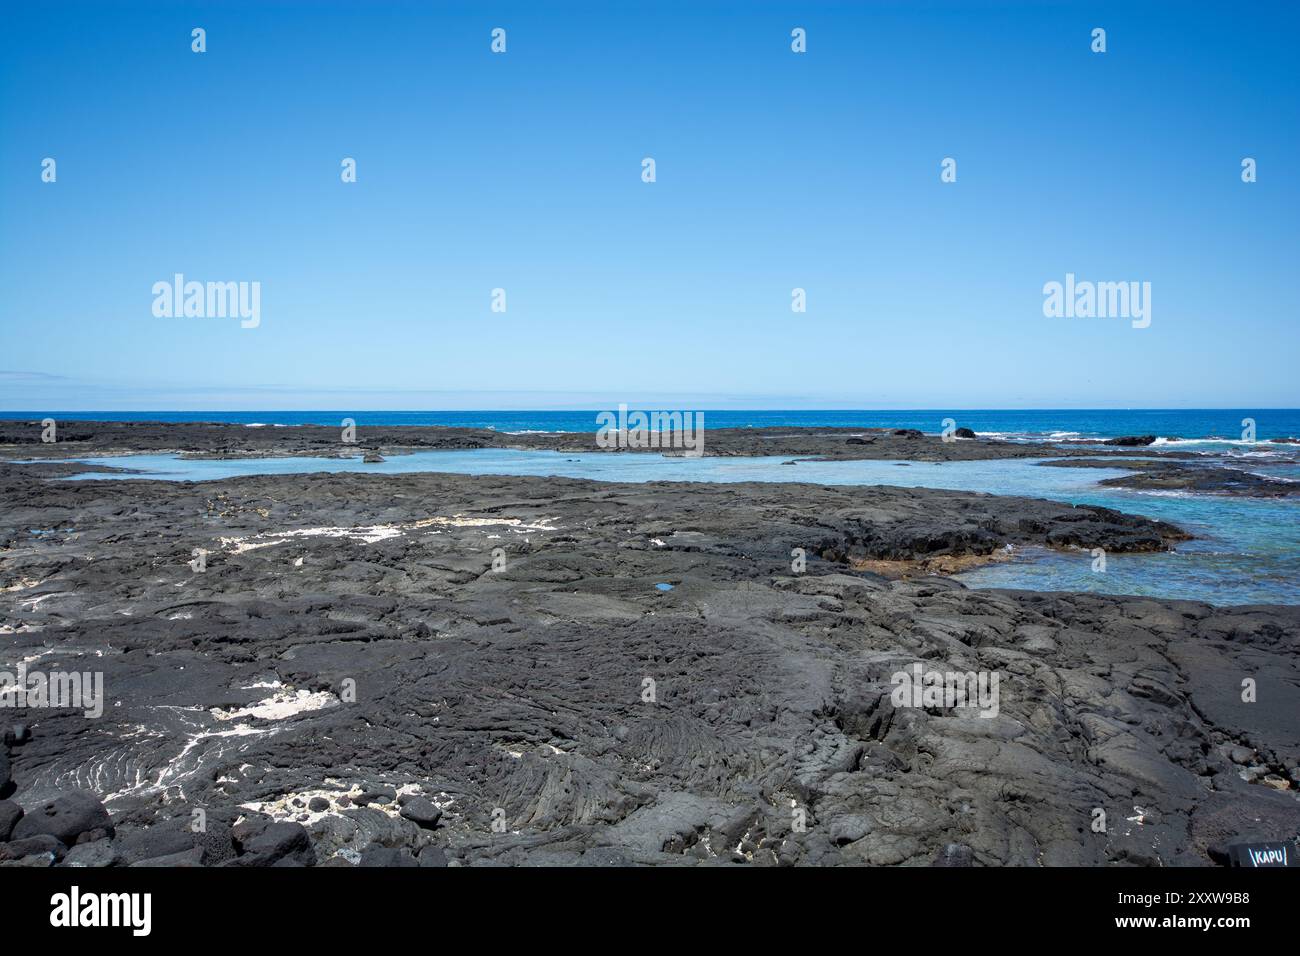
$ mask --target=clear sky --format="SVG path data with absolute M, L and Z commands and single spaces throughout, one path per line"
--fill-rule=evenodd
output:
M 1300 309 L 1296 296 L 1300 217 L 1300 4 L 1168 2 L 598 3 L 222 3 L 4 3 L 0 27 L 0 409 L 117 409 L 609 407 L 622 399 L 715 407 L 1300 407 Z M 243 330 L 236 319 L 155 317 L 152 287 L 179 272 L 194 280 L 261 282 L 261 325 Z M 1043 317 L 1043 284 L 1070 274 L 1096 281 L 1151 282 L 1151 321 Z M 357 183 L 340 182 L 342 158 L 356 158 Z M 807 29 L 807 53 L 790 51 L 792 28 Z M 1241 182 L 1242 158 L 1258 161 L 1258 182 Z M 807 289 L 807 312 L 791 312 L 792 288 Z M 507 53 L 490 52 L 494 27 L 507 30 Z M 957 160 L 957 182 L 939 181 L 944 157 Z M 207 53 L 191 52 L 192 28 L 206 29 Z M 1106 28 L 1106 53 L 1091 52 L 1093 27 Z M 41 182 L 43 158 L 57 160 L 57 182 Z M 506 289 L 507 312 L 491 312 L 492 289 Z M 642 158 L 655 158 L 657 182 L 642 183 Z

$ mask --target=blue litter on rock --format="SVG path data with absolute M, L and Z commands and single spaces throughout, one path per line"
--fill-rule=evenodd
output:
M 657 590 L 664 591 L 669 591 L 673 589 L 673 585 L 668 583 L 657 583 L 655 586 Z

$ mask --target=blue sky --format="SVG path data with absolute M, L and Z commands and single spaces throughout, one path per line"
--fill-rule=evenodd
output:
M 723 407 L 1300 407 L 1297 301 L 1300 82 L 1293 48 L 1300 20 L 1296 4 L 1096 3 L 243 3 L 6 4 L 0 43 L 0 409 L 119 409 L 608 407 L 620 401 Z M 231 319 L 154 317 L 152 285 L 179 272 L 194 280 L 261 282 L 261 325 L 247 330 Z M 1069 274 L 1097 281 L 1150 281 L 1152 321 L 1044 318 L 1042 285 Z M 791 28 L 807 29 L 808 53 L 790 52 Z M 1241 158 L 1258 160 L 1258 183 L 1241 183 Z M 507 29 L 507 54 L 490 53 L 492 28 Z M 357 159 L 358 182 L 340 182 L 341 158 Z M 791 313 L 791 288 L 807 289 L 807 313 Z M 1091 29 L 1107 29 L 1107 53 L 1091 53 Z M 957 183 L 939 181 L 944 157 L 957 159 Z M 207 30 L 207 53 L 191 52 L 191 28 Z M 42 158 L 57 159 L 57 183 L 41 182 Z M 640 181 L 644 156 L 656 159 L 657 183 Z M 490 311 L 492 289 L 506 289 L 507 312 Z

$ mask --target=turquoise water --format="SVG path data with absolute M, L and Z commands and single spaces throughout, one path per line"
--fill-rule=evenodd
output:
M 674 458 L 648 454 L 577 454 L 499 449 L 431 451 L 391 457 L 383 463 L 365 464 L 358 458 L 273 458 L 222 460 L 183 460 L 165 454 L 78 459 L 87 463 L 141 469 L 141 475 L 97 475 L 66 479 L 147 477 L 165 480 L 203 481 L 258 474 L 293 474 L 326 471 L 392 474 L 419 472 L 553 476 L 629 482 L 661 480 L 726 482 L 797 481 L 831 485 L 887 485 L 952 489 L 1027 496 L 1098 505 L 1169 521 L 1196 535 L 1196 540 L 1180 543 L 1175 553 L 1108 557 L 1105 573 L 1093 572 L 1091 554 L 1031 549 L 1018 554 L 1010 561 L 977 569 L 960 576 L 970 586 L 1106 592 L 1204 600 L 1217 604 L 1300 603 L 1300 502 L 1102 488 L 1096 482 L 1125 473 L 1122 469 L 1040 467 L 1034 459 L 935 463 L 884 461 L 801 461 L 791 466 L 785 457 L 723 458 Z M 1298 477 L 1296 465 L 1260 468 L 1271 475 Z
M 944 409 L 878 410 L 817 409 L 770 410 L 736 409 L 703 410 L 707 428 L 782 427 L 865 427 L 914 428 L 930 433 L 940 433 L 945 417 L 985 435 L 1015 439 L 1053 439 L 1065 441 L 1151 434 L 1159 437 L 1202 441 L 1219 435 L 1227 444 L 1192 448 L 1188 450 L 1249 448 L 1241 439 L 1244 419 L 1255 421 L 1257 439 L 1300 436 L 1300 409 Z M 360 428 L 383 425 L 435 425 L 493 429 L 505 432 L 594 432 L 597 410 L 540 410 L 364 411 L 343 409 L 308 411 L 273 410 L 255 411 L 0 411 L 0 417 L 39 421 L 48 416 L 64 421 L 222 422 L 266 426 L 323 425 L 339 427 L 342 418 L 352 418 Z M 667 404 L 661 410 L 695 410 Z
M 792 459 L 787 456 L 686 458 L 637 453 L 572 453 L 503 449 L 424 451 L 388 457 L 383 463 L 365 464 L 359 456 L 351 458 L 309 457 L 189 460 L 170 455 L 136 455 L 73 459 L 85 463 L 133 469 L 142 473 L 131 475 L 95 474 L 96 478 L 144 478 L 193 481 L 216 480 L 247 475 L 346 472 L 393 474 L 424 472 L 550 476 L 626 482 L 662 480 L 728 482 L 761 481 L 798 481 L 825 484 L 885 484 L 1045 496 L 1044 490 L 1073 492 L 1092 487 L 1098 479 L 1123 474 L 1123 469 L 1075 469 L 1043 468 L 1028 463 L 1038 459 L 934 463 L 885 461 L 816 461 Z

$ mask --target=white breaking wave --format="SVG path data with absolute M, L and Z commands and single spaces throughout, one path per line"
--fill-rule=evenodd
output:
M 1252 447 L 1266 443 L 1258 441 L 1248 441 L 1240 439 L 1216 438 L 1200 438 L 1192 439 L 1172 437 L 1157 437 L 1152 444 L 1153 446 L 1166 445 L 1194 445 L 1207 444 L 1230 445 L 1248 447 Z

